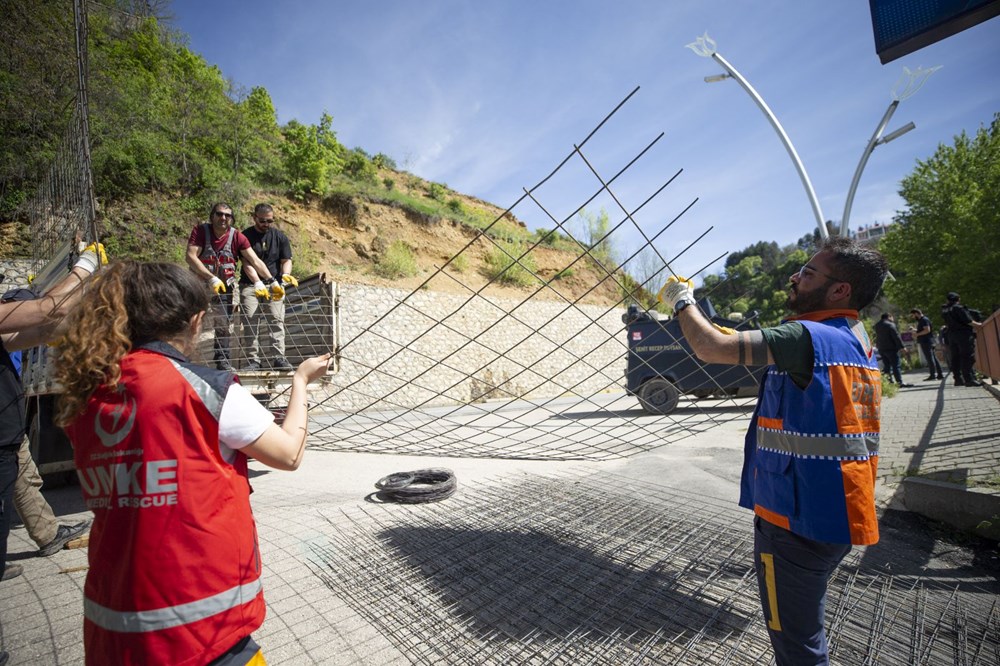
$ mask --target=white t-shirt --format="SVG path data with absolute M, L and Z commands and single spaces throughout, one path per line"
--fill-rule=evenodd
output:
M 243 448 L 257 440 L 274 421 L 274 415 L 268 410 L 242 385 L 234 383 L 228 388 L 221 412 L 219 423 L 220 450 L 225 460 L 232 462 L 235 451 Z

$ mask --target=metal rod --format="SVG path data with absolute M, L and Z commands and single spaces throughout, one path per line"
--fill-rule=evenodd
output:
M 712 52 L 711 57 L 723 67 L 741 86 L 752 98 L 767 118 L 778 135 L 795 166 L 808 197 L 814 214 L 821 239 L 826 240 L 829 235 L 826 228 L 825 219 L 818 199 L 804 166 L 787 134 L 774 114 L 759 94 L 739 72 L 718 53 Z
M 848 236 L 850 214 L 854 198 L 862 173 L 873 150 L 878 145 L 881 135 L 899 104 L 899 100 L 893 100 L 888 107 L 865 148 L 855 172 L 846 198 L 840 229 L 840 236 Z

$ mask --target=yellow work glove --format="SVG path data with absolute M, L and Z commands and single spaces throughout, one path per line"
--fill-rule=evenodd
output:
M 254 289 L 254 293 L 256 297 L 259 301 L 267 301 L 271 300 L 271 296 L 262 280 L 258 280 L 253 285 Z
M 275 301 L 279 301 L 284 298 L 285 294 L 285 290 L 281 283 L 275 280 L 270 283 L 270 298 Z
M 712 326 L 717 330 L 724 334 L 728 335 L 732 335 L 736 333 L 735 329 L 728 327 L 722 326 L 713 322 L 712 321 Z
M 226 293 L 226 287 L 224 282 L 218 277 L 213 275 L 210 282 L 210 286 L 216 295 L 220 295 Z
M 81 268 L 91 273 L 95 272 L 100 264 L 102 266 L 108 264 L 108 259 L 103 244 L 99 243 L 91 243 L 85 247 L 74 265 L 74 268 Z
M 676 310 L 677 303 L 682 300 L 692 304 L 695 302 L 694 291 L 694 286 L 692 281 L 676 275 L 670 275 L 658 294 L 658 300 L 663 303 L 670 306 L 672 310 Z
M 290 274 L 283 274 L 281 277 L 281 282 L 291 287 L 299 287 L 299 282 L 295 277 Z

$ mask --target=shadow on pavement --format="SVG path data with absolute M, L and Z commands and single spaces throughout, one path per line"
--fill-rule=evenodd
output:
M 731 581 L 723 587 L 745 587 L 745 596 L 750 596 L 757 587 L 748 562 L 730 562 L 721 567 L 688 560 L 639 563 L 635 554 L 615 560 L 536 531 L 503 531 L 434 527 L 395 527 L 380 532 L 379 538 L 425 576 L 443 605 L 474 621 L 482 632 L 499 631 L 512 636 L 526 636 L 539 630 L 561 636 L 606 632 L 609 627 L 657 627 L 665 640 L 695 630 L 720 639 L 746 628 L 753 619 L 751 614 L 702 595 L 713 573 L 717 587 L 719 570 Z

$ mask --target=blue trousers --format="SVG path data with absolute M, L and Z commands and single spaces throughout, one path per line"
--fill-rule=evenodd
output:
M 898 350 L 883 352 L 880 350 L 885 366 L 885 374 L 889 375 L 891 381 L 893 378 L 898 386 L 903 384 L 901 373 L 901 362 L 899 356 Z
M 828 580 L 840 562 L 852 550 L 850 545 L 819 542 L 797 535 L 755 516 L 754 556 L 760 597 L 770 639 L 778 666 L 825 666 L 829 664 L 828 646 L 824 628 L 825 603 Z

